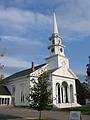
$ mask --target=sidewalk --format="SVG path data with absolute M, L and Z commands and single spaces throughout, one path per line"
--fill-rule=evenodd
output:
M 28 109 L 11 107 L 12 108 L 4 107 L 0 107 L 0 120 L 4 120 L 4 119 L 1 118 L 1 116 L 2 114 L 2 117 L 6 117 L 6 119 L 5 120 L 15 120 L 13 119 L 20 120 L 27 120 L 28 118 L 32 119 L 30 118 L 38 118 L 39 114 L 36 110 L 32 110 Z M 50 118 L 54 120 L 69 120 L 69 112 L 54 111 L 43 111 L 42 114 L 42 118 Z M 82 116 L 82 120 L 90 120 L 90 116 L 88 115 L 80 115 Z

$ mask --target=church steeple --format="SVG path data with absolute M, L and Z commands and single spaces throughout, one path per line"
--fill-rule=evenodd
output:
M 58 30 L 58 28 L 55 14 L 54 12 L 53 17 L 53 25 L 52 23 L 53 29 L 52 27 L 53 31 L 52 29 L 52 35 L 49 39 L 51 43 L 50 44 L 48 48 L 49 50 L 50 56 L 58 54 L 59 55 L 65 56 L 64 55 L 64 46 L 62 44 L 62 38 L 59 33 Z
M 50 45 L 48 47 L 49 52 L 49 56 L 46 58 L 46 62 L 48 66 L 47 67 L 48 70 L 51 70 L 56 69 L 62 66 L 67 66 L 68 69 L 69 67 L 69 62 L 67 58 L 65 56 L 64 51 L 64 47 L 62 43 L 62 38 L 58 31 L 58 27 L 56 19 L 55 12 L 53 15 L 52 30 L 52 34 L 50 38 L 49 37 L 50 43 Z

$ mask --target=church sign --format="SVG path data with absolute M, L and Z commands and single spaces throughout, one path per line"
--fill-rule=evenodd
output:
M 81 112 L 79 111 L 71 111 L 70 113 L 69 120 L 82 120 L 81 117 Z

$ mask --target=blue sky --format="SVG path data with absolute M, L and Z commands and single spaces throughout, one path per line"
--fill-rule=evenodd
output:
M 73 71 L 80 76 L 81 80 L 85 78 L 86 70 L 86 65 L 88 62 L 88 57 L 90 54 L 90 0 L 38 0 L 0 0 L 0 53 L 4 52 L 5 56 L 1 58 L 0 57 L 0 62 L 5 65 L 4 69 L 0 71 L 2 73 L 6 76 L 18 71 L 21 70 L 31 67 L 31 62 L 34 61 L 36 65 L 40 64 L 45 62 L 44 58 L 48 55 L 48 51 L 47 47 L 49 44 L 49 40 L 47 39 L 51 36 L 52 32 L 52 16 L 54 11 L 55 11 L 57 19 L 59 32 L 63 38 L 63 43 L 66 47 L 65 48 L 65 52 L 70 61 L 70 65 Z

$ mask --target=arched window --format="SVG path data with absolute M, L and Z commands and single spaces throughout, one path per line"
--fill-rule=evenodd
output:
M 74 102 L 74 98 L 73 89 L 73 85 L 70 85 L 70 100 L 72 104 Z
M 60 84 L 58 82 L 56 85 L 56 97 L 57 103 L 60 103 Z
M 24 102 L 24 95 L 22 90 L 21 93 L 21 102 Z
M 62 98 L 63 98 L 63 102 L 68 103 L 68 86 L 67 82 L 64 81 L 62 84 L 63 89 L 63 93 Z
M 23 83 L 19 86 L 21 86 L 21 102 L 24 103 L 25 101 L 25 97 L 24 94 L 25 96 L 24 91 L 25 86 L 24 88 L 25 85 Z

